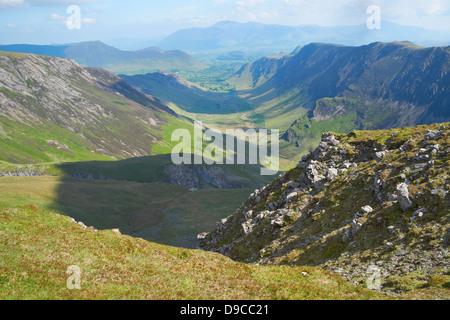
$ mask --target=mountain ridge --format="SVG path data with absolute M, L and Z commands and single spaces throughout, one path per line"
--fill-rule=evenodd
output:
M 27 53 L 31 53 L 62 58 L 66 58 L 74 60 L 85 67 L 100 67 L 116 73 L 128 73 L 128 74 L 148 72 L 159 70 L 166 71 L 178 70 L 189 71 L 198 71 L 207 67 L 191 56 L 179 50 L 172 50 L 166 51 L 156 47 L 150 47 L 134 51 L 127 51 L 118 49 L 108 45 L 100 41 L 87 41 L 74 44 L 60 45 L 29 45 L 25 44 L 9 45 L 0 46 L 0 51 Z
M 304 146 L 296 150 L 291 148 L 289 155 L 305 153 L 311 145 L 319 142 L 322 128 L 327 127 L 331 130 L 343 133 L 356 129 L 382 129 L 431 123 L 450 119 L 448 93 L 450 86 L 449 64 L 450 58 L 448 47 L 436 47 L 424 48 L 408 42 L 394 42 L 388 43 L 376 42 L 365 46 L 348 46 L 314 43 L 303 47 L 293 54 L 279 58 L 271 65 L 262 59 L 243 67 L 236 75 L 229 79 L 230 83 L 238 86 L 238 94 L 249 102 L 255 108 L 255 112 L 264 116 L 266 121 L 266 126 L 279 128 L 286 131 L 284 135 L 286 142 Z

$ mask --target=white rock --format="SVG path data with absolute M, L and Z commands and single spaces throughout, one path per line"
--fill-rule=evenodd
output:
M 386 153 L 387 152 L 382 151 L 380 152 L 376 152 L 373 157 L 377 162 L 381 162 L 383 159 Z
M 400 206 L 403 211 L 407 211 L 411 208 L 413 204 L 409 197 L 409 193 L 408 186 L 406 183 L 402 183 L 397 186 L 397 199 Z
M 373 212 L 373 208 L 367 205 L 367 206 L 362 207 L 361 209 L 364 213 L 368 214 Z
M 422 218 L 427 211 L 427 209 L 423 208 L 420 209 L 414 212 L 410 220 L 412 222 L 413 222 L 418 218 Z
M 291 201 L 292 199 L 298 195 L 298 194 L 297 192 L 293 192 L 291 193 L 288 195 L 287 195 L 286 199 L 287 201 Z
M 326 178 L 330 181 L 334 180 L 338 175 L 339 173 L 337 169 L 335 168 L 329 168 L 327 171 L 327 173 Z

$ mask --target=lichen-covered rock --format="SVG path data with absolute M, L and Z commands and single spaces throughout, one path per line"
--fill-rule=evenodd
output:
M 400 206 L 403 211 L 406 211 L 412 208 L 413 204 L 409 196 L 409 192 L 408 185 L 404 183 L 402 183 L 397 186 L 396 192 L 397 190 L 397 199 Z
M 381 151 L 380 152 L 376 152 L 373 156 L 374 159 L 378 162 L 382 161 L 386 153 L 387 152 Z
M 338 175 L 339 173 L 337 169 L 335 168 L 329 168 L 327 171 L 327 173 L 326 178 L 330 181 L 334 180 Z
M 424 137 L 424 141 L 433 140 L 437 139 L 442 133 L 442 131 L 432 130 L 427 130 Z

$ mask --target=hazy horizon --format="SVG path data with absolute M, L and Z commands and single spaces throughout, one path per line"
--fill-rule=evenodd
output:
M 167 36 L 181 29 L 211 26 L 221 21 L 256 22 L 267 24 L 292 26 L 315 25 L 324 27 L 358 25 L 365 24 L 369 15 L 366 11 L 370 5 L 378 5 L 381 11 L 381 19 L 405 26 L 414 26 L 429 30 L 443 31 L 450 35 L 450 0 L 420 1 L 389 1 L 375 0 L 369 1 L 343 0 L 339 1 L 323 0 L 312 3 L 302 0 L 245 0 L 241 1 L 227 0 L 192 0 L 188 2 L 179 0 L 167 2 L 135 0 L 126 2 L 114 0 L 0 0 L 0 15 L 1 25 L 0 44 L 66 44 L 98 40 L 110 44 L 123 44 L 122 49 L 129 47 L 144 47 L 154 45 Z M 71 5 L 79 6 L 81 18 L 81 29 L 70 30 L 65 23 L 72 13 L 66 10 Z M 450 39 L 429 39 L 445 41 Z
M 185 29 L 179 29 L 165 36 L 150 38 L 140 38 L 126 37 L 118 38 L 100 39 L 94 38 L 71 42 L 54 42 L 50 43 L 40 42 L 18 42 L 4 43 L 0 42 L 0 45 L 28 45 L 59 46 L 72 45 L 84 42 L 95 42 L 99 41 L 109 46 L 125 51 L 133 51 L 140 50 L 152 47 L 159 47 L 159 43 L 167 37 L 176 32 Z M 428 46 L 439 46 L 444 45 L 446 46 L 450 44 L 450 38 L 446 39 L 430 39 L 429 44 L 422 41 L 418 41 L 403 39 L 398 39 L 398 41 L 410 41 L 421 46 L 427 47 Z M 328 27 L 333 28 L 346 27 L 344 26 L 324 26 L 309 24 L 305 25 L 291 26 L 294 27 L 309 27 L 314 26 L 327 28 Z M 239 23 L 239 22 L 228 20 L 222 20 L 224 21 L 219 21 L 208 27 L 211 27 L 222 22 Z M 392 22 L 387 20 L 383 20 L 382 24 L 389 23 L 394 23 Z M 432 32 L 437 30 L 421 28 L 421 29 Z M 265 25 L 280 26 L 285 26 L 278 24 L 267 24 Z M 395 23 L 397 26 L 408 27 L 406 26 Z M 334 44 L 349 45 L 351 44 L 337 43 Z M 361 25 L 351 25 L 358 28 Z M 255 21 L 249 21 L 245 23 L 254 22 Z M 320 40 L 316 42 L 321 42 Z

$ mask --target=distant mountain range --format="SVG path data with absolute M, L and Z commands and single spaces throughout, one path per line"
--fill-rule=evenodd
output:
M 271 25 L 253 22 L 243 23 L 228 21 L 222 21 L 210 27 L 202 28 L 193 28 L 180 30 L 170 35 L 157 45 L 165 50 L 177 49 L 194 53 L 241 50 L 247 52 L 259 51 L 266 54 L 273 54 L 283 50 L 291 51 L 299 45 L 305 45 L 313 42 L 336 43 L 347 45 L 362 45 L 374 42 L 409 41 L 426 45 L 443 45 L 443 41 L 447 41 L 446 45 L 450 44 L 450 34 L 413 27 L 401 25 L 387 21 L 382 21 L 381 30 L 369 30 L 366 24 L 351 26 L 340 26 L 326 27 L 314 25 L 296 26 Z
M 0 51 L 28 53 L 71 59 L 86 67 L 100 67 L 116 73 L 127 74 L 145 73 L 159 71 L 198 71 L 207 67 L 191 56 L 182 51 L 176 50 L 165 51 L 155 47 L 148 48 L 136 51 L 123 51 L 107 45 L 99 41 L 92 41 L 66 45 L 29 45 L 25 44 L 9 45 L 0 46 Z
M 265 125 L 271 128 L 287 129 L 284 137 L 290 145 L 295 144 L 302 149 L 289 152 L 293 156 L 297 156 L 318 142 L 322 133 L 326 131 L 347 132 L 357 129 L 383 129 L 446 121 L 450 121 L 450 47 L 437 47 L 423 48 L 408 42 L 376 43 L 359 47 L 325 44 L 311 44 L 303 47 L 291 55 L 273 58 L 265 58 L 242 67 L 238 73 L 229 79 L 230 83 L 236 85 L 240 94 L 254 107 L 255 112 L 265 117 Z

